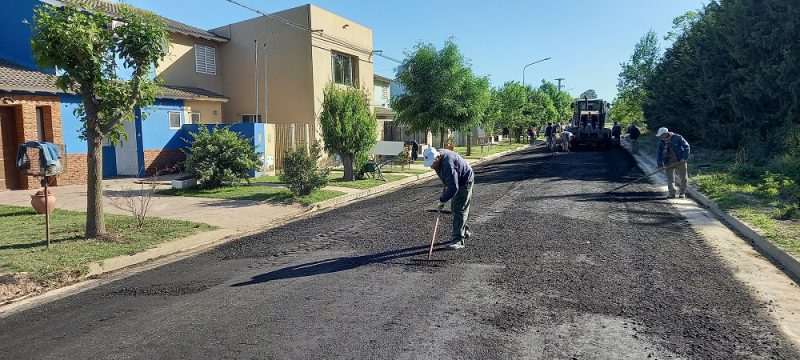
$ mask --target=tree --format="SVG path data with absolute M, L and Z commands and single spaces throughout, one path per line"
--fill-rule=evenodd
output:
M 260 156 L 256 151 L 250 140 L 226 127 L 217 128 L 212 131 L 205 126 L 200 126 L 197 132 L 190 132 L 191 139 L 189 151 L 183 150 L 186 154 L 186 171 L 201 180 L 201 188 L 215 188 L 223 186 L 237 185 L 249 180 L 249 172 L 255 170 L 261 165 Z
M 635 46 L 633 53 L 628 61 L 622 63 L 617 86 L 618 94 L 611 111 L 610 117 L 626 126 L 636 121 L 644 119 L 643 108 L 647 96 L 646 87 L 654 75 L 660 58 L 660 52 L 657 34 L 652 29 L 644 35 Z
M 598 98 L 598 96 L 595 90 L 593 89 L 589 89 L 585 91 L 580 95 L 580 98 L 585 98 L 594 99 Z
M 406 91 L 392 100 L 391 106 L 397 113 L 397 122 L 408 126 L 410 132 L 423 131 L 431 131 L 443 134 L 447 129 L 467 129 L 481 120 L 489 103 L 489 80 L 483 77 L 476 77 L 456 44 L 451 40 L 447 40 L 441 49 L 437 49 L 432 43 L 420 42 L 415 46 L 415 50 L 407 55 L 397 75 L 397 80 Z
M 539 91 L 545 93 L 550 99 L 556 112 L 556 116 L 552 119 L 548 119 L 541 123 L 545 123 L 549 121 L 558 122 L 566 121 L 570 119 L 573 113 L 573 106 L 574 100 L 570 94 L 564 91 L 559 90 L 554 83 L 545 81 L 543 80 L 539 88 Z
M 63 91 L 74 91 L 82 96 L 82 103 L 76 112 L 83 122 L 81 137 L 88 143 L 87 166 L 87 204 L 86 237 L 93 238 L 106 234 L 103 207 L 102 168 L 102 144 L 105 139 L 115 142 L 127 138 L 122 121 L 133 121 L 135 109 L 153 103 L 157 89 L 151 73 L 168 51 L 169 37 L 162 20 L 152 13 L 134 10 L 124 5 L 120 5 L 120 22 L 112 24 L 112 19 L 101 12 L 90 8 L 85 12 L 68 5 L 63 7 L 44 5 L 35 9 L 32 26 L 33 34 L 31 41 L 34 57 L 40 66 L 60 69 L 56 85 Z M 120 66 L 130 70 L 130 76 L 124 77 L 117 72 Z
M 531 92 L 530 88 L 522 85 L 518 82 L 514 81 L 510 81 L 505 83 L 502 87 L 495 89 L 492 93 L 492 123 L 496 126 L 504 127 L 510 130 L 517 130 L 527 126 L 530 122 L 530 104 L 529 93 Z
M 324 141 L 324 148 L 329 154 L 340 154 L 344 167 L 344 181 L 354 181 L 354 166 L 357 158 L 368 155 L 377 142 L 377 134 L 376 130 L 377 122 L 374 115 L 370 111 L 367 95 L 355 88 L 349 87 L 341 87 L 331 84 L 324 91 L 324 97 L 320 119 Z

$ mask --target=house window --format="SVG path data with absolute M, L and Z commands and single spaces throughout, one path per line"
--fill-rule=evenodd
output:
M 200 113 L 196 112 L 191 112 L 189 121 L 187 121 L 187 124 L 200 124 Z
M 210 46 L 195 44 L 196 72 L 203 74 L 216 75 L 216 69 L 215 48 Z
M 45 129 L 43 109 L 44 108 L 38 107 L 36 109 L 36 115 L 37 135 L 37 139 L 40 143 L 45 141 Z
M 244 123 L 262 123 L 262 117 L 260 114 L 256 116 L 257 115 L 249 114 L 245 114 L 241 115 L 241 122 Z
M 354 82 L 354 67 L 353 58 L 350 56 L 334 52 L 332 55 L 333 79 L 334 83 L 350 86 L 353 86 Z
M 169 119 L 169 125 L 170 129 L 179 129 L 181 126 L 181 113 L 179 112 L 170 112 L 168 113 Z

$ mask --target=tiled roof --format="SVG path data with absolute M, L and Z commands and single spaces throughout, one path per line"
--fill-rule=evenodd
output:
M 386 118 L 390 118 L 394 119 L 396 112 L 392 109 L 379 106 L 375 106 L 374 108 L 376 116 L 376 117 L 385 119 Z
M 58 89 L 55 83 L 56 79 L 54 75 L 49 74 L 36 70 L 28 68 L 0 59 L 0 90 L 11 91 L 45 92 L 52 93 L 61 93 L 62 91 Z M 192 87 L 186 87 L 167 85 L 161 85 L 158 98 L 194 100 L 212 100 L 224 102 L 228 100 L 225 96 L 204 89 Z
M 161 95 L 158 97 L 164 98 L 198 100 L 215 100 L 226 101 L 229 99 L 224 96 L 201 88 L 176 86 L 170 85 L 161 85 Z
M 175 32 L 191 36 L 222 42 L 226 42 L 229 40 L 205 30 L 201 29 L 173 20 L 164 17 L 158 16 L 166 22 L 169 31 Z M 65 3 L 73 4 L 78 6 L 83 5 L 87 5 L 93 8 L 101 10 L 113 17 L 120 15 L 120 5 L 119 3 L 106 0 L 59 0 Z M 135 9 L 142 11 L 148 11 L 136 8 Z
M 4 60 L 0 60 L 0 90 L 14 90 L 37 91 L 45 91 L 58 92 L 55 82 L 56 79 L 54 75 L 49 74 L 14 64 Z

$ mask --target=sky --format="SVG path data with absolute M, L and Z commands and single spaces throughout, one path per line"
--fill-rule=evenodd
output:
M 487 75 L 495 87 L 509 81 L 523 81 L 523 67 L 527 64 L 548 57 L 552 59 L 528 67 L 524 77 L 527 84 L 538 83 L 543 79 L 554 82 L 555 78 L 563 78 L 563 88 L 575 96 L 587 89 L 595 89 L 600 97 L 610 100 L 615 97 L 620 63 L 629 59 L 635 43 L 651 28 L 662 38 L 671 28 L 673 18 L 702 6 L 702 0 L 607 0 L 601 1 L 579 0 L 459 0 L 399 0 L 391 1 L 369 0 L 317 0 L 313 4 L 373 29 L 374 50 L 382 50 L 388 56 L 401 59 L 421 40 L 440 46 L 448 38 L 453 37 L 477 75 Z M 255 13 L 223 0 L 126 0 L 128 4 L 153 11 L 161 15 L 199 28 L 208 29 L 254 17 Z M 264 12 L 275 12 L 302 5 L 309 1 L 279 0 L 236 0 Z M 392 78 L 397 63 L 376 56 L 375 73 Z

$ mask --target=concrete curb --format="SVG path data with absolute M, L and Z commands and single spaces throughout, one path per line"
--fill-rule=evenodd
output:
M 721 209 L 714 202 L 691 186 L 687 187 L 687 193 L 690 198 L 722 220 L 731 228 L 749 240 L 750 244 L 755 244 L 760 250 L 771 258 L 787 273 L 795 280 L 800 279 L 800 261 L 785 252 L 773 244 L 767 239 L 756 231 L 740 220 Z M 656 170 L 656 165 L 653 160 L 642 155 L 633 153 L 629 148 L 627 140 L 625 139 L 623 148 L 630 153 L 640 167 L 647 172 L 651 172 Z M 664 175 L 659 173 L 659 180 L 666 182 Z

